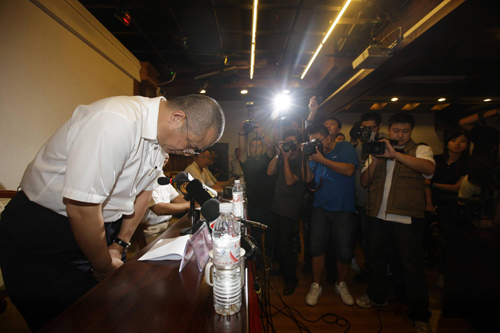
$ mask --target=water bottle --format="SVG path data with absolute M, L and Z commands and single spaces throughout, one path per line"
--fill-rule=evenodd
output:
M 212 235 L 213 239 L 213 263 L 215 267 L 213 275 L 214 306 L 217 313 L 224 316 L 238 313 L 241 307 L 242 293 L 240 255 L 240 223 L 233 217 L 231 212 L 233 207 L 230 203 L 221 203 L 219 209 L 220 215 L 215 222 Z
M 244 193 L 243 188 L 240 182 L 240 180 L 235 180 L 232 192 L 233 200 L 233 213 L 235 217 L 241 218 L 245 218 L 244 213 Z

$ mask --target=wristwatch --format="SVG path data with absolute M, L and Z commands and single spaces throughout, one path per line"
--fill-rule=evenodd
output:
M 131 243 L 128 243 L 121 239 L 117 237 L 117 238 L 114 239 L 113 242 L 116 243 L 124 248 L 124 252 L 126 252 L 131 245 Z

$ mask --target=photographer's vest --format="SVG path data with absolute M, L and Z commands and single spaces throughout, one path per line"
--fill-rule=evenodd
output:
M 422 174 L 413 170 L 399 162 L 395 161 L 391 187 L 388 199 L 386 213 L 421 218 L 425 218 L 425 179 Z M 387 166 L 386 159 L 380 159 L 377 164 L 372 182 L 368 188 L 367 199 L 367 214 L 372 217 L 377 217 L 381 206 L 384 190 Z M 404 154 L 415 157 L 418 146 L 411 138 L 404 148 Z

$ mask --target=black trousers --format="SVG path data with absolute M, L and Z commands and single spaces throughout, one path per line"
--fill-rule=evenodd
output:
M 2 214 L 0 221 L 0 265 L 9 297 L 25 319 L 28 325 L 33 332 L 37 331 L 97 284 L 92 272 L 90 263 L 79 248 L 73 235 L 68 218 L 30 201 L 23 192 L 19 192 L 8 204 Z M 108 246 L 118 234 L 121 225 L 120 221 L 105 224 Z
M 370 255 L 369 266 L 370 272 L 368 286 L 368 295 L 375 303 L 384 303 L 387 299 L 387 265 L 389 261 L 390 247 L 392 245 L 401 274 L 406 300 L 409 306 L 408 316 L 413 320 L 428 322 L 431 314 L 428 309 L 429 305 L 429 297 L 424 269 L 424 262 L 423 239 L 425 224 L 423 219 L 412 219 L 412 224 L 404 224 L 386 221 L 368 216 L 366 237 Z
M 277 260 L 280 265 L 283 275 L 285 285 L 292 285 L 297 283 L 298 279 L 296 275 L 296 267 L 298 256 L 295 250 L 294 241 L 295 226 L 298 222 L 298 219 L 294 219 L 273 213 L 273 218 L 272 229 L 275 254 L 274 258 Z

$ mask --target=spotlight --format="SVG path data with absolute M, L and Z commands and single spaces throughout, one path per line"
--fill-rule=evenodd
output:
M 243 95 L 244 95 L 248 93 L 248 90 L 244 89 L 239 92 Z
M 116 9 L 113 13 L 116 18 L 122 22 L 125 26 L 129 26 L 131 24 L 132 20 L 131 15 L 126 11 L 118 9 Z
M 490 102 L 493 100 L 490 98 L 486 98 L 488 99 L 484 99 L 483 102 Z
M 288 108 L 290 104 L 290 97 L 283 94 L 279 94 L 281 95 L 276 96 L 274 101 L 274 105 L 275 105 L 277 109 L 283 110 L 288 109 Z
M 290 90 L 283 90 L 284 95 L 285 94 L 289 94 L 290 92 Z
M 392 100 L 390 101 L 394 102 L 398 101 L 398 98 L 396 97 L 394 97 L 390 99 Z
M 442 102 L 446 101 L 446 98 L 440 98 L 439 97 L 438 102 Z
M 201 94 L 205 94 L 206 92 L 206 90 L 204 89 L 202 89 L 198 92 Z

